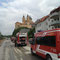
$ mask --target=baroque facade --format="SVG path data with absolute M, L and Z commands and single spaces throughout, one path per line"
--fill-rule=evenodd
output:
M 15 29 L 17 29 L 21 27 L 23 27 L 32 28 L 32 24 L 34 24 L 31 17 L 28 15 L 27 16 L 26 20 L 24 15 L 22 19 L 22 23 L 18 22 L 15 23 Z

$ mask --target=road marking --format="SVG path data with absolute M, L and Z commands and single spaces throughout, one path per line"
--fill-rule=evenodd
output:
M 23 60 L 23 58 L 20 58 L 20 60 Z
M 22 47 L 25 49 L 30 51 L 30 47 L 26 46 L 27 47 Z
M 17 56 L 15 55 L 14 55 L 16 60 L 18 60 Z
M 14 48 L 15 51 L 18 55 L 20 52 L 20 56 L 24 55 L 23 54 L 22 51 L 16 48 Z
M 20 56 L 20 60 L 23 60 L 22 55 L 23 57 L 23 55 L 22 51 L 16 48 L 14 48 L 15 52 Z M 18 58 L 16 57 L 15 55 L 16 59 Z
M 18 55 L 18 50 L 17 52 L 16 48 L 14 48 L 15 51 Z
M 25 52 L 25 54 L 31 54 L 31 52 Z
M 22 55 L 23 54 L 21 50 L 17 49 L 18 52 Z

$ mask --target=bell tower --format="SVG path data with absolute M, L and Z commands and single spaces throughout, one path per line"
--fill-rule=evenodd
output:
M 27 22 L 30 22 L 29 15 L 27 15 Z
M 26 24 L 25 23 L 25 16 L 23 16 L 22 21 L 22 23 Z

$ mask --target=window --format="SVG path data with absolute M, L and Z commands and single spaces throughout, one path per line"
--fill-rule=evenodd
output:
M 53 23 L 53 20 L 52 21 Z
M 54 19 L 55 21 L 57 20 L 55 19 Z
M 59 28 L 60 28 L 59 24 L 58 27 Z
M 50 28 L 50 25 L 49 26 Z
M 59 18 L 56 19 L 59 21 Z
M 54 29 L 54 27 L 51 28 Z
M 49 20 L 50 22 L 50 19 Z
M 55 26 L 55 28 L 58 28 L 58 26 Z
M 37 43 L 37 44 L 49 46 L 55 47 L 56 45 L 56 37 L 54 36 L 47 36 L 43 37 L 37 37 L 36 41 Z

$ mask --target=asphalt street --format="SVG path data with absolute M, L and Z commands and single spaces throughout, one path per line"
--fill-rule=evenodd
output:
M 5 40 L 1 46 L 0 49 L 0 60 L 45 60 L 40 57 L 36 55 L 32 55 L 30 51 L 30 47 L 29 46 L 21 47 L 15 47 L 14 44 L 15 43 L 13 43 L 9 40 Z

